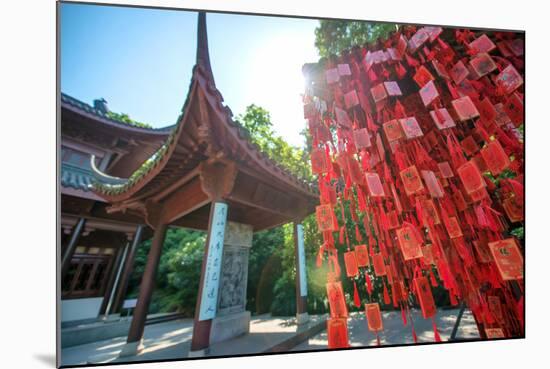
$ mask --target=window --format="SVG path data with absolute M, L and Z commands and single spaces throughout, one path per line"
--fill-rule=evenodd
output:
M 64 163 L 70 164 L 84 169 L 91 170 L 90 159 L 91 155 L 88 153 L 71 148 L 62 146 L 61 151 L 61 161 Z
M 87 247 L 79 246 L 72 259 L 70 267 L 62 281 L 62 297 L 65 299 L 91 297 L 100 297 L 104 295 L 109 276 L 113 267 L 114 257 L 114 249 L 110 248 Z

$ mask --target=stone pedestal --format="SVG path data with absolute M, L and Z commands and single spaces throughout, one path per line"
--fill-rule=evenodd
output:
M 249 250 L 252 245 L 252 228 L 250 225 L 228 222 L 225 232 L 223 255 L 216 316 L 213 320 L 210 335 L 210 343 L 214 343 L 224 341 L 245 334 L 249 333 L 250 317 L 250 312 L 246 310 L 246 297 L 248 273 L 248 268 Z
M 303 325 L 308 323 L 310 319 L 309 320 L 309 316 L 307 312 L 303 313 L 297 313 L 296 315 L 296 319 L 297 325 Z
M 143 340 L 142 338 L 141 340 L 133 342 L 127 342 L 122 348 L 121 352 L 119 353 L 119 357 L 125 357 L 134 356 L 138 354 L 144 349 Z

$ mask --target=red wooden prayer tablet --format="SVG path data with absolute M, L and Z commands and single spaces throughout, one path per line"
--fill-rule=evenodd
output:
M 435 264 L 435 261 L 433 253 L 433 248 L 432 244 L 427 244 L 422 247 L 422 253 L 424 260 L 425 263 L 430 264 Z
M 316 207 L 316 216 L 318 227 L 320 232 L 328 231 L 332 231 L 336 230 L 335 226 L 335 216 L 331 205 L 320 205 Z
M 468 75 L 469 74 L 468 70 L 462 61 L 458 61 L 451 69 L 449 73 L 453 80 L 456 84 L 460 84 Z
M 386 90 L 383 83 L 381 83 L 376 86 L 372 88 L 371 87 L 371 92 L 374 102 L 378 102 L 388 97 L 387 96 Z
M 439 130 L 455 127 L 456 125 L 454 121 L 446 108 L 440 108 L 442 109 L 438 109 L 430 111 L 430 115 Z
M 346 111 L 335 106 L 334 110 L 336 118 L 336 122 L 340 125 L 346 127 L 351 127 L 351 121 Z
M 367 246 L 364 244 L 360 245 L 356 245 L 354 249 L 356 255 L 357 263 L 359 267 L 365 267 L 369 265 L 370 265 L 369 257 L 368 252 Z
M 326 155 L 324 150 L 319 148 L 314 148 L 312 151 L 311 155 L 311 159 L 312 171 L 314 174 L 322 174 L 327 173 L 329 168 L 329 164 L 327 161 Z
M 374 270 L 376 276 L 381 276 L 386 275 L 386 270 L 382 254 L 381 253 L 377 253 L 373 255 L 372 254 L 372 258 Z
M 482 188 L 486 185 L 477 167 L 473 162 L 469 161 L 457 169 L 457 173 L 461 180 L 468 194 L 474 191 L 478 190 Z
M 354 141 L 355 145 L 357 149 L 367 148 L 371 147 L 370 135 L 367 129 L 368 128 L 361 128 L 353 131 Z
M 403 182 L 407 195 L 411 195 L 417 192 L 422 190 L 424 188 L 417 169 L 414 165 L 408 168 L 407 168 L 400 172 L 400 176 Z
M 450 80 L 451 78 L 445 66 L 435 59 L 433 61 L 432 59 L 432 64 L 437 74 L 442 78 L 446 80 Z
M 487 299 L 488 306 L 489 310 L 494 316 L 497 321 L 502 321 L 504 317 L 503 314 L 501 302 L 499 297 L 497 296 L 488 296 Z
M 421 276 L 414 279 L 415 286 L 417 295 L 421 308 L 423 316 L 426 319 L 432 317 L 436 314 L 436 309 L 435 304 L 428 280 L 425 276 Z
M 409 226 L 405 226 L 396 230 L 397 239 L 401 248 L 402 253 L 405 260 L 409 260 L 418 258 L 422 257 L 421 245 L 414 234 L 414 232 Z
M 397 228 L 401 225 L 400 224 L 398 217 L 397 211 L 393 210 L 394 211 L 390 211 L 386 214 L 388 221 L 388 227 L 390 230 L 393 229 Z
M 339 80 L 339 75 L 338 70 L 337 68 L 333 68 L 325 71 L 325 74 L 326 80 L 328 84 L 332 84 L 338 82 Z
M 344 259 L 346 271 L 347 276 L 351 278 L 355 277 L 359 274 L 358 265 L 355 252 L 353 251 L 349 251 L 344 253 Z
M 474 118 L 479 116 L 479 112 L 471 100 L 469 96 L 464 96 L 464 97 L 454 100 L 451 103 L 460 120 L 463 121 Z
M 349 65 L 350 64 L 338 64 L 337 66 L 338 74 L 341 76 L 347 76 L 351 75 L 351 71 Z
M 471 49 L 478 53 L 488 53 L 496 48 L 496 46 L 489 38 L 486 34 L 483 34 L 469 44 L 470 49 Z
M 524 55 L 524 40 L 519 38 L 513 40 L 509 40 L 507 43 L 508 49 L 516 56 L 520 56 Z
M 436 208 L 433 200 L 431 199 L 422 199 L 420 201 L 423 213 L 423 223 L 426 227 L 428 224 L 428 220 L 430 220 L 435 224 L 440 224 L 440 220 L 439 215 Z
M 504 200 L 502 203 L 504 209 L 507 216 L 512 223 L 522 221 L 524 218 L 524 202 L 519 200 L 514 196 Z
M 428 70 L 425 66 L 421 66 L 417 71 L 413 78 L 420 88 L 421 87 L 422 87 L 431 80 L 435 80 L 433 76 Z
M 347 327 L 347 318 L 332 318 L 327 321 L 328 349 L 340 348 L 344 348 L 349 347 L 349 343 Z
M 411 51 L 413 52 L 419 48 L 421 46 L 427 41 L 429 40 L 430 36 L 430 35 L 426 30 L 425 28 L 421 28 L 411 37 L 410 41 Z
M 504 104 L 503 103 L 499 103 L 494 105 L 494 107 L 497 113 L 495 120 L 495 121 L 498 126 L 502 126 L 507 124 L 511 122 L 510 118 L 507 114 L 504 108 Z
M 487 166 L 493 175 L 497 175 L 499 174 L 510 165 L 510 160 L 508 156 L 500 144 L 498 140 L 494 140 L 489 143 L 486 147 L 481 150 L 481 155 Z
M 398 140 L 404 137 L 402 129 L 400 124 L 398 120 L 394 119 L 387 122 L 383 124 L 383 126 L 384 132 L 388 141 L 390 142 Z
M 345 296 L 343 290 L 341 281 L 335 281 L 333 282 L 329 282 L 326 284 L 327 296 L 329 304 L 330 312 L 331 317 L 347 317 L 348 313 L 347 306 L 345 300 Z
M 378 303 L 372 303 L 368 304 L 365 304 L 365 310 L 368 327 L 369 330 L 373 332 L 378 332 L 383 330 L 383 325 L 382 318 L 379 305 Z
M 478 105 L 478 110 L 480 114 L 481 119 L 487 122 L 493 121 L 497 116 L 497 112 L 494 106 L 491 102 L 488 97 L 485 97 Z
M 505 112 L 514 124 L 518 127 L 523 121 L 524 109 L 524 105 L 522 99 L 515 93 L 510 95 L 505 102 L 503 107 Z
M 426 30 L 424 31 L 428 34 L 429 38 L 429 41 L 432 42 L 436 40 L 443 31 L 443 28 L 438 26 L 427 26 L 423 28 Z
M 430 105 L 439 95 L 439 93 L 433 81 L 430 81 L 424 85 L 419 91 L 422 101 L 426 107 Z
M 423 136 L 423 133 L 415 117 L 407 117 L 409 118 L 399 119 L 400 123 L 406 138 L 411 139 Z
M 424 170 L 420 172 L 422 176 L 430 194 L 432 198 L 441 198 L 444 196 L 444 192 L 442 187 L 435 174 L 433 171 L 428 171 Z
M 389 96 L 400 96 L 403 94 L 402 93 L 397 82 L 393 81 L 386 81 L 388 82 L 384 82 L 384 86 Z
M 509 94 L 523 84 L 523 79 L 511 63 L 498 75 L 495 81 L 496 85 L 502 89 L 503 94 Z
M 497 69 L 497 65 L 493 60 L 491 56 L 486 53 L 480 53 L 470 60 L 470 64 L 479 77 L 481 77 Z
M 485 328 L 485 332 L 488 339 L 502 338 L 506 338 L 505 337 L 503 330 L 500 328 Z
M 370 196 L 377 197 L 381 197 L 385 196 L 384 188 L 383 188 L 379 175 L 376 173 L 365 173 L 365 177 L 369 191 Z
M 463 235 L 461 230 L 460 225 L 456 217 L 449 217 L 446 222 L 445 225 L 450 238 L 452 239 L 461 237 Z
M 346 107 L 347 108 L 349 109 L 355 106 L 359 105 L 359 101 L 358 96 L 356 90 L 352 90 L 350 91 L 344 95 L 344 99 Z
M 396 51 L 397 51 L 399 55 L 403 55 L 405 52 L 408 45 L 408 41 L 407 40 L 403 35 L 400 35 L 399 39 L 396 46 Z
M 514 238 L 509 238 L 498 241 L 488 243 L 488 245 L 500 274 L 503 280 L 512 280 L 523 279 L 523 257 Z
M 476 141 L 475 140 L 471 134 L 470 136 L 468 136 L 463 140 L 460 143 L 463 150 L 468 156 L 472 156 L 477 152 L 478 152 L 480 148 Z

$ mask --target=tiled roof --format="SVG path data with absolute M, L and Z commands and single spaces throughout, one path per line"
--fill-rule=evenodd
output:
M 79 112 L 91 115 L 99 121 L 109 124 L 113 124 L 121 127 L 134 129 L 148 132 L 169 133 L 173 129 L 174 125 L 172 125 L 160 128 L 152 128 L 138 125 L 134 125 L 125 121 L 115 119 L 90 105 L 62 92 L 61 94 L 61 103 L 62 107 L 67 107 L 73 110 L 78 110 Z
M 68 187 L 79 190 L 87 191 L 91 191 L 93 189 L 91 187 L 93 179 L 93 174 L 90 170 L 86 169 L 66 163 L 62 163 L 61 168 L 61 185 L 64 187 Z

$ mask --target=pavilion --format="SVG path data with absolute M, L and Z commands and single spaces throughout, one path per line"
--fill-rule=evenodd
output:
M 209 56 L 205 14 L 200 12 L 198 19 L 197 54 L 186 101 L 175 125 L 157 130 L 138 127 L 127 127 L 110 132 L 115 136 L 126 137 L 126 152 L 115 164 L 91 151 L 92 191 L 85 191 L 87 198 L 66 198 L 77 202 L 73 211 L 66 211 L 63 201 L 64 227 L 73 231 L 66 238 L 63 257 L 63 275 L 75 258 L 78 241 L 86 224 L 103 222 L 107 228 L 116 223 L 120 232 L 128 234 L 134 241 L 129 251 L 119 252 L 127 261 L 123 268 L 119 257 L 114 259 L 109 269 L 121 269 L 117 276 L 107 278 L 121 281 L 116 292 L 106 285 L 100 313 L 107 314 L 112 303 L 117 309 L 123 298 L 131 267 L 132 253 L 145 232 L 153 237 L 126 343 L 120 356 L 136 355 L 139 351 L 167 226 L 174 226 L 207 231 L 207 235 L 196 307 L 190 356 L 205 355 L 211 342 L 219 342 L 249 332 L 250 312 L 245 311 L 248 254 L 254 232 L 293 222 L 297 271 L 296 288 L 298 325 L 307 322 L 305 264 L 302 219 L 313 212 L 318 201 L 318 193 L 311 185 L 289 173 L 266 156 L 249 139 L 248 132 L 233 120 L 230 109 L 223 105 L 223 99 L 214 82 Z M 94 215 L 93 220 L 81 215 L 87 212 Z M 80 113 L 80 120 L 86 120 L 85 111 Z M 109 300 L 108 293 L 117 297 L 116 301 Z M 119 244 L 128 242 L 120 237 Z M 90 181 L 85 176 L 81 182 Z M 77 212 L 80 216 L 69 216 Z

